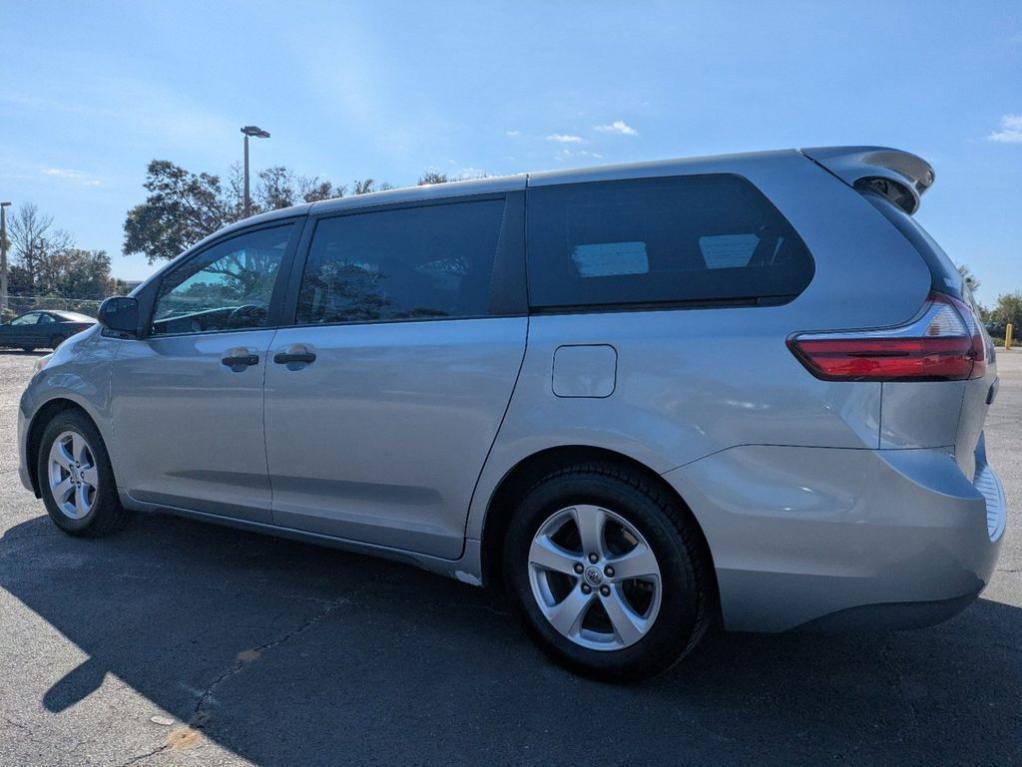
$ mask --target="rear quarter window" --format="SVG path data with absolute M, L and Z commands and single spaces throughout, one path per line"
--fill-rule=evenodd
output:
M 585 307 L 624 307 L 649 304 L 762 302 L 779 304 L 796 296 L 809 284 L 814 271 L 812 256 L 794 229 L 766 197 L 747 180 L 731 173 L 573 184 L 529 188 L 527 198 L 528 283 L 531 306 L 538 309 Z

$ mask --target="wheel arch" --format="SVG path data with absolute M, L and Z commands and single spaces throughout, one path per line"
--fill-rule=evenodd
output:
M 490 497 L 483 522 L 480 545 L 481 573 L 484 586 L 499 586 L 501 580 L 498 574 L 502 564 L 503 541 L 518 500 L 538 481 L 547 474 L 566 465 L 596 461 L 625 467 L 643 476 L 676 501 L 683 513 L 688 515 L 699 536 L 699 542 L 710 565 L 712 585 L 715 601 L 717 592 L 716 575 L 713 559 L 704 531 L 689 506 L 674 487 L 655 471 L 636 459 L 611 449 L 584 445 L 563 445 L 545 449 L 522 458 L 502 477 Z
M 27 467 L 33 491 L 38 499 L 41 495 L 38 474 L 38 453 L 42 437 L 48 424 L 61 413 L 72 410 L 82 413 L 92 424 L 102 438 L 102 432 L 99 427 L 96 420 L 86 408 L 74 400 L 64 397 L 56 397 L 49 400 L 39 407 L 31 419 L 28 429 L 26 441 L 26 447 Z

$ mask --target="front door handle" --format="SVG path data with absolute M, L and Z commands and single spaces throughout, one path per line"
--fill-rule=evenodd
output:
M 288 347 L 284 351 L 276 353 L 273 359 L 274 363 L 287 365 L 294 364 L 310 364 L 316 360 L 316 354 L 303 345 L 297 344 Z
M 222 364 L 228 367 L 233 371 L 238 372 L 248 367 L 259 364 L 259 356 L 243 348 L 230 349 L 221 360 Z

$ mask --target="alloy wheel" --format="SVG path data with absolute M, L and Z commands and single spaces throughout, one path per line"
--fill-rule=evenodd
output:
M 561 509 L 550 516 L 538 529 L 530 547 L 528 565 L 531 588 L 538 607 L 551 626 L 572 642 L 588 649 L 607 651 L 620 650 L 635 644 L 647 634 L 655 622 L 662 600 L 662 580 L 659 565 L 651 547 L 639 531 L 619 514 L 598 506 L 581 504 Z
M 57 508 L 68 518 L 78 520 L 86 516 L 95 505 L 99 488 L 99 475 L 94 454 L 84 437 L 77 432 L 67 431 L 60 434 L 53 442 L 49 453 L 48 462 L 49 488 Z

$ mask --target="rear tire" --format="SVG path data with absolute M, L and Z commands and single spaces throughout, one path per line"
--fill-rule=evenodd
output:
M 50 339 L 49 348 L 56 350 L 58 346 L 66 340 L 67 340 L 65 336 L 56 335 Z
M 66 410 L 58 414 L 44 429 L 37 458 L 37 474 L 40 491 L 49 516 L 60 529 L 69 535 L 95 537 L 106 535 L 123 528 L 128 518 L 128 513 L 120 504 L 109 456 L 98 430 L 85 414 L 77 410 Z
M 34 347 L 24 346 L 26 347 L 22 347 L 22 350 L 27 353 L 32 353 L 35 349 Z
M 642 473 L 611 463 L 595 462 L 569 466 L 545 476 L 524 495 L 510 522 L 503 555 L 503 576 L 506 590 L 529 634 L 552 659 L 578 673 L 606 681 L 632 681 L 650 677 L 669 669 L 695 647 L 713 620 L 713 572 L 699 531 L 689 512 Z

